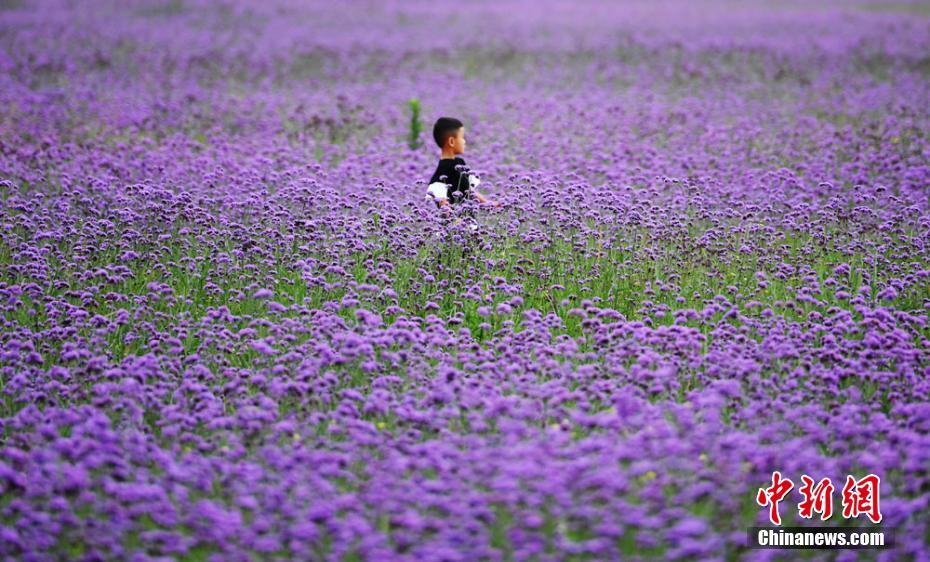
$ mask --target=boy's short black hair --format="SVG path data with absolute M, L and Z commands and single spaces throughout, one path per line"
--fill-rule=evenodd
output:
M 433 136 L 435 141 L 440 148 L 442 148 L 449 137 L 454 136 L 459 128 L 463 127 L 463 123 L 458 119 L 447 117 L 440 117 L 436 122 L 433 128 Z

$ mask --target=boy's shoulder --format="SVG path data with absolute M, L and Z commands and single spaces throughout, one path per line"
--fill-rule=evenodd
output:
M 452 159 L 446 158 L 439 158 L 437 166 L 437 170 L 450 171 L 454 171 L 456 166 L 461 165 L 465 165 L 465 160 L 459 157 L 456 157 Z

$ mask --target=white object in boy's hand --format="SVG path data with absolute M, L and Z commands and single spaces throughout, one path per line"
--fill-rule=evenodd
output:
M 435 199 L 439 200 L 443 200 L 447 199 L 447 187 L 445 183 L 441 182 L 434 182 L 428 185 L 427 193 Z

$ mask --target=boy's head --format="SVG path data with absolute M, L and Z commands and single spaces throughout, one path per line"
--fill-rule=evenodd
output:
M 465 150 L 464 125 L 460 120 L 448 117 L 440 117 L 436 122 L 433 129 L 433 137 L 440 149 L 444 151 L 449 151 L 453 154 L 462 154 Z

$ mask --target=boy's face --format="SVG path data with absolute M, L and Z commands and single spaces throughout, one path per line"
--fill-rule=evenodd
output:
M 449 137 L 448 141 L 447 141 L 454 154 L 460 154 L 464 153 L 466 144 L 465 137 L 464 138 L 465 126 L 459 128 L 454 136 Z

